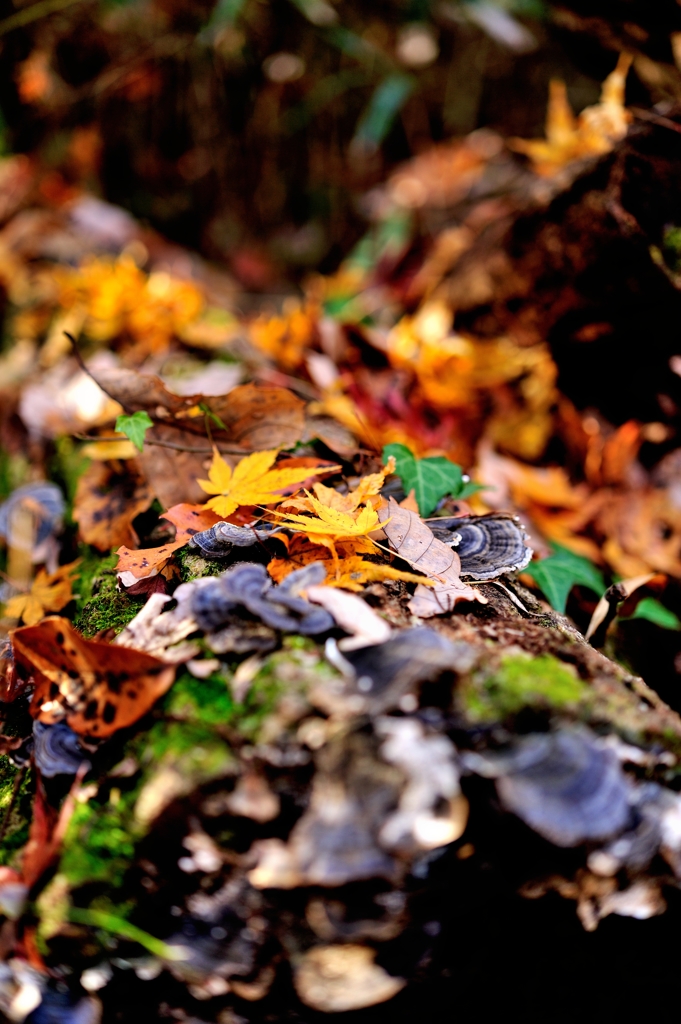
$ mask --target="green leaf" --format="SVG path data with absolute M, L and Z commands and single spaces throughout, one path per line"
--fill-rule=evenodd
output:
M 122 938 L 134 941 L 145 948 L 154 955 L 167 960 L 177 960 L 184 959 L 183 951 L 177 946 L 171 946 L 141 929 L 123 918 L 105 911 L 94 909 L 71 907 L 68 911 L 68 919 L 72 922 L 102 929 Z
M 404 74 L 389 74 L 375 89 L 357 125 L 353 143 L 371 150 L 376 150 L 387 136 L 400 109 L 414 90 L 417 83 L 412 76 Z
M 640 600 L 632 614 L 626 617 L 622 617 L 625 621 L 629 621 L 633 619 L 643 619 L 649 621 L 662 628 L 670 630 L 681 630 L 681 620 L 670 610 L 665 607 L 657 600 L 651 597 L 645 597 Z
M 552 555 L 539 561 L 530 563 L 523 571 L 534 579 L 554 609 L 562 613 L 565 611 L 568 595 L 574 585 L 581 585 L 600 595 L 606 590 L 604 579 L 600 571 L 587 559 L 574 553 L 559 545 L 552 545 Z
M 141 452 L 143 448 L 146 431 L 153 426 L 153 422 L 146 411 L 138 411 L 133 414 L 123 414 L 117 417 L 115 425 L 115 430 L 125 435 L 138 449 Z
M 424 518 L 433 512 L 441 498 L 448 494 L 456 498 L 463 498 L 481 489 L 481 485 L 472 483 L 466 479 L 460 466 L 443 457 L 436 457 L 417 459 L 405 445 L 394 443 L 386 446 L 383 451 L 383 463 L 387 463 L 389 457 L 394 456 L 396 464 L 396 473 L 400 476 L 406 493 L 414 490 L 420 513 Z
M 245 5 L 245 0 L 218 0 L 211 14 L 210 18 L 206 27 L 213 30 L 220 30 L 227 26 L 232 25 L 236 21 Z
M 333 25 L 338 21 L 338 15 L 334 7 L 325 0 L 290 0 L 293 4 L 308 21 L 315 25 L 322 27 Z

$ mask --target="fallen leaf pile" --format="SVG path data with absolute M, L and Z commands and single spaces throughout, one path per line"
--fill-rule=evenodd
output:
M 237 296 L 233 280 L 130 223 L 117 241 L 103 226 L 120 211 L 80 194 L 56 203 L 44 189 L 12 198 L 23 163 L 0 161 L 0 277 L 7 296 L 6 345 L 0 355 L 0 808 L 0 960 L 0 1013 L 20 1022 L 68 988 L 95 1010 L 120 971 L 188 993 L 186 1007 L 164 1002 L 163 1016 L 221 1022 L 242 1021 L 252 1003 L 274 1021 L 280 989 L 315 1011 L 348 1013 L 398 998 L 429 971 L 442 913 L 490 867 L 525 897 L 554 891 L 573 901 L 588 931 L 610 914 L 642 918 L 665 910 L 663 888 L 681 880 L 681 801 L 674 783 L 681 733 L 680 711 L 636 674 L 643 641 L 664 649 L 674 682 L 681 668 L 681 473 L 677 397 L 665 376 L 653 412 L 615 416 L 577 399 L 588 377 L 563 354 L 601 344 L 627 316 L 591 283 L 628 239 L 660 288 L 675 288 L 672 263 L 662 270 L 618 183 L 635 138 L 623 93 L 632 58 L 623 54 L 603 85 L 600 101 L 574 116 L 561 83 L 551 85 L 545 140 L 508 139 L 484 129 L 414 156 L 365 198 L 372 219 L 365 237 L 334 273 L 306 276 L 296 297 Z M 48 62 L 34 53 L 21 68 L 18 87 L 29 100 L 50 93 Z M 584 244 L 584 205 L 610 232 L 606 256 Z M 78 227 L 86 203 L 105 241 Z M 235 54 L 239 28 L 221 33 L 224 53 Z M 513 883 L 507 880 L 508 835 L 517 846 Z

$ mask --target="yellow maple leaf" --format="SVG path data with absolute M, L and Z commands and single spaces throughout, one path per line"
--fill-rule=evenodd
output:
M 215 449 L 209 472 L 209 479 L 196 481 L 207 494 L 216 495 L 205 504 L 220 516 L 230 516 L 239 506 L 266 505 L 283 501 L 284 495 L 276 493 L 289 486 L 301 483 L 312 476 L 339 470 L 339 466 L 317 468 L 299 467 L 278 470 L 272 468 L 278 453 L 278 448 L 254 453 L 245 457 L 232 469 Z
M 621 54 L 615 69 L 604 81 L 599 103 L 584 109 L 576 118 L 567 99 L 565 83 L 558 80 L 551 81 L 544 140 L 511 139 L 507 142 L 511 148 L 528 156 L 532 161 L 535 172 L 542 176 L 551 177 L 572 161 L 609 152 L 619 140 L 625 136 L 632 116 L 624 106 L 624 96 L 626 77 L 633 58 L 628 54 Z
M 5 615 L 10 618 L 16 618 L 30 626 L 39 623 L 47 612 L 56 612 L 61 610 L 73 599 L 72 586 L 74 579 L 74 572 L 81 560 L 77 560 L 59 568 L 55 573 L 48 575 L 44 568 L 39 571 L 28 593 L 17 595 L 5 603 Z
M 351 514 L 356 512 L 360 505 L 366 504 L 373 498 L 378 497 L 387 476 L 395 472 L 395 457 L 390 456 L 387 463 L 378 473 L 370 474 L 360 478 L 357 487 L 345 494 L 340 492 L 321 483 L 314 483 L 313 488 L 316 499 L 329 508 L 345 513 Z M 282 504 L 282 508 L 287 510 L 294 509 L 302 511 L 315 512 L 311 497 L 290 499 Z
M 336 540 L 352 541 L 355 551 L 374 551 L 374 543 L 368 535 L 386 525 L 379 522 L 377 511 L 371 506 L 365 506 L 355 515 L 328 506 L 306 491 L 306 496 L 309 502 L 310 510 L 314 512 L 316 517 L 298 514 L 274 512 L 280 519 L 282 527 L 292 531 L 304 533 L 311 542 L 329 548 L 337 569 L 338 557 L 335 545 Z
M 374 531 L 382 528 L 376 510 L 370 506 L 364 506 L 355 518 L 349 513 L 327 506 L 308 492 L 305 492 L 311 507 L 318 518 L 290 513 L 273 513 L 280 517 L 283 526 L 291 530 L 303 532 L 309 536 L 329 535 L 338 539 L 346 539 L 365 536 Z

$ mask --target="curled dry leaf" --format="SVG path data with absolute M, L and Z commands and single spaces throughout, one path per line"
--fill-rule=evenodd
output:
M 101 739 L 137 721 L 173 683 L 175 668 L 145 653 L 97 641 L 85 640 L 65 618 L 51 617 L 36 626 L 23 627 L 12 632 L 11 637 L 17 665 L 34 678 L 35 688 L 31 708 L 32 717 L 49 724 L 64 721 L 76 732 Z
M 89 368 L 89 373 L 105 394 L 120 404 L 126 412 L 133 413 L 139 411 L 155 411 L 160 409 L 174 416 L 187 410 L 201 400 L 201 396 L 178 396 L 167 389 L 159 377 L 151 375 L 143 375 L 133 370 L 116 367 Z
M 655 578 L 656 573 L 649 573 L 613 584 L 599 600 L 593 613 L 584 638 L 590 640 L 602 624 L 608 619 L 612 621 L 615 615 L 618 605 L 637 590 Z
M 382 643 L 389 639 L 391 632 L 390 626 L 358 595 L 336 588 L 323 585 L 307 587 L 307 599 L 321 605 L 332 614 L 338 625 L 352 636 L 340 641 L 338 646 L 342 650 L 350 650 L 369 645 Z
M 176 528 L 175 540 L 154 548 L 132 550 L 126 546 L 121 546 L 117 553 L 119 557 L 116 569 L 117 573 L 130 573 L 138 580 L 157 574 L 167 563 L 174 551 L 184 546 L 194 535 L 215 525 L 221 518 L 204 506 L 196 506 L 185 503 L 181 503 L 169 509 L 162 518 L 169 520 Z
M 460 580 L 460 560 L 456 552 L 434 536 L 430 529 L 417 514 L 401 507 L 391 498 L 387 508 L 380 509 L 378 515 L 386 535 L 400 557 L 429 577 L 434 585 L 430 587 L 419 584 L 409 605 L 411 613 L 424 619 L 451 611 L 458 601 L 476 601 L 485 604 L 487 599 L 478 591 Z
M 75 495 L 73 517 L 78 524 L 82 540 L 103 552 L 119 545 L 134 546 L 138 540 L 132 524 L 137 515 L 149 508 L 153 500 L 153 492 L 142 476 L 138 460 L 128 460 L 121 469 L 114 463 L 94 462 L 79 479 Z

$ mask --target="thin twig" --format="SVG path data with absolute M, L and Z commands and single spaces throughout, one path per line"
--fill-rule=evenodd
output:
M 227 454 L 236 454 L 243 455 L 250 454 L 249 450 L 241 448 L 215 445 L 215 447 L 192 447 L 171 442 L 156 440 L 147 437 L 144 441 L 145 445 L 152 445 L 197 454 L 210 454 L 217 448 L 219 452 Z M 110 443 L 125 440 L 126 438 L 119 436 L 104 436 L 88 435 L 77 433 L 72 436 L 79 440 L 91 442 L 103 442 Z
M 636 108 L 630 108 L 636 118 L 676 132 L 681 134 L 681 125 L 675 122 L 670 119 L 656 113 Z
M 88 368 L 81 353 L 76 339 L 68 331 L 63 332 L 71 343 L 75 358 L 81 370 L 96 383 L 98 387 L 113 401 L 122 407 L 127 412 L 131 411 L 120 399 L 107 391 Z

